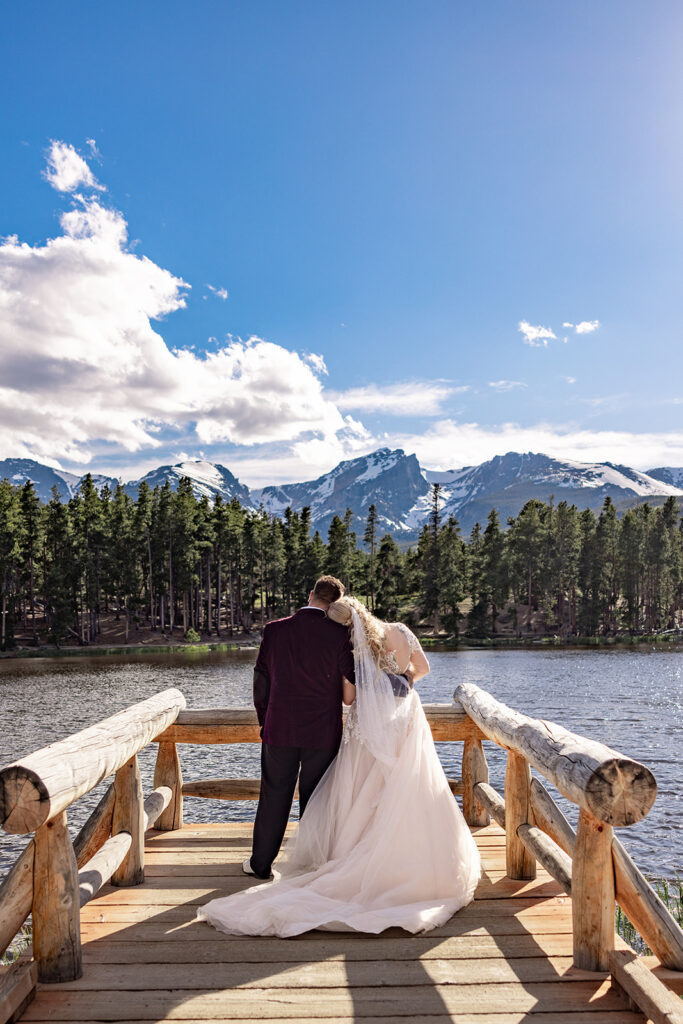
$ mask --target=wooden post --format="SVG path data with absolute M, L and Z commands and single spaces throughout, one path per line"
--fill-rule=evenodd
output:
M 486 826 L 490 825 L 490 819 L 487 809 L 475 798 L 474 787 L 479 782 L 488 783 L 489 779 L 488 767 L 481 740 L 473 738 L 469 738 L 464 741 L 462 762 L 463 802 L 463 814 L 468 825 L 475 827 Z
M 144 882 L 144 811 L 141 778 L 136 754 L 116 772 L 114 785 L 115 791 L 115 801 L 112 825 L 112 832 L 114 836 L 123 831 L 130 833 L 132 840 L 130 848 L 120 865 L 113 874 L 111 880 L 113 886 L 134 886 Z
M 612 851 L 613 830 L 611 826 L 595 818 L 589 812 L 580 809 L 573 859 L 572 884 L 572 898 L 574 967 L 597 972 L 609 970 L 609 957 L 615 946 L 615 893 Z
M 61 812 L 35 832 L 33 903 L 32 907 L 34 956 L 38 964 L 38 981 L 51 983 L 73 981 L 82 976 L 82 962 L 78 889 L 78 872 L 75 854 L 68 831 L 65 811 Z
M 523 757 L 510 749 L 508 757 L 504 791 L 505 795 L 506 846 L 506 873 L 509 878 L 523 880 L 536 878 L 536 860 L 516 833 L 521 824 L 533 824 L 531 812 L 529 791 L 531 779 L 529 762 Z
M 172 796 L 168 805 L 162 812 L 156 822 L 155 828 L 162 831 L 179 830 L 183 824 L 183 787 L 182 772 L 175 742 L 160 741 L 154 776 L 155 788 L 164 786 L 171 790 Z

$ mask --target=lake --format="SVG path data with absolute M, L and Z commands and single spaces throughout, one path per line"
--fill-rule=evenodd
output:
M 599 740 L 648 765 L 658 781 L 658 798 L 646 820 L 617 832 L 640 868 L 658 875 L 683 875 L 683 744 L 683 653 L 667 651 L 579 650 L 547 650 L 478 650 L 428 653 L 433 671 L 417 685 L 423 701 L 449 703 L 459 682 L 475 682 L 512 707 L 533 716 L 554 720 L 584 735 Z M 176 686 L 186 695 L 188 707 L 251 706 L 251 678 L 255 651 L 145 655 L 133 657 L 0 660 L 0 766 L 83 728 L 167 687 Z M 221 776 L 252 777 L 259 774 L 257 745 L 241 744 L 227 746 L 179 747 L 185 781 Z M 253 820 L 255 802 L 230 803 L 185 798 L 186 821 Z M 108 785 L 106 781 L 69 809 L 70 826 L 75 833 Z M 4 875 L 28 840 L 0 833 L 0 875 Z M 502 791 L 506 755 L 495 744 L 485 743 L 492 784 Z M 460 775 L 461 744 L 438 744 L 440 756 L 448 775 Z M 156 748 L 154 744 L 139 754 L 145 792 L 151 791 Z M 575 824 L 576 809 L 561 799 L 565 812 Z

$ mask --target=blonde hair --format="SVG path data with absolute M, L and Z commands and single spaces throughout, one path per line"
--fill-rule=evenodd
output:
M 384 646 L 386 624 L 371 614 L 367 608 L 357 599 L 351 596 L 344 596 L 330 604 L 326 614 L 334 621 L 350 627 L 353 641 L 353 628 L 352 611 L 356 611 L 363 624 L 366 639 L 376 662 L 379 662 Z

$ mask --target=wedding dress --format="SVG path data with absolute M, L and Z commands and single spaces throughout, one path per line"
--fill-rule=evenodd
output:
M 353 625 L 356 699 L 348 714 L 339 753 L 311 797 L 296 832 L 283 849 L 274 880 L 230 896 L 212 900 L 198 911 L 198 918 L 229 934 L 293 936 L 312 929 L 377 933 L 395 925 L 415 934 L 439 926 L 472 900 L 481 870 L 477 847 L 447 783 L 417 691 L 410 689 L 388 653 L 377 663 L 371 654 L 361 621 L 354 610 Z

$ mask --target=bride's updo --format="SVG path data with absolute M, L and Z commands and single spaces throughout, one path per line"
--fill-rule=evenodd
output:
M 350 628 L 353 642 L 353 622 L 352 611 L 356 612 L 361 620 L 364 628 L 366 638 L 376 661 L 379 661 L 384 646 L 385 624 L 369 612 L 365 605 L 352 596 L 344 596 L 329 605 L 327 612 L 328 617 L 334 621 Z

